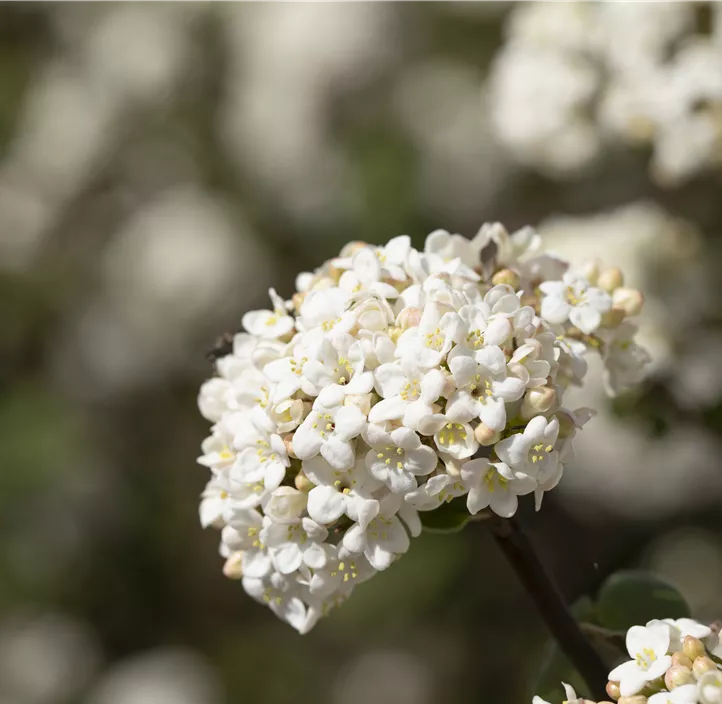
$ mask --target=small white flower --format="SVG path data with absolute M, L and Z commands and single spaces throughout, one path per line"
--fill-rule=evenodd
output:
M 698 687 L 694 684 L 680 685 L 671 691 L 664 691 L 653 695 L 647 700 L 648 704 L 698 704 Z
M 380 509 L 379 501 L 374 498 L 374 493 L 384 485 L 369 474 L 363 457 L 357 458 L 354 466 L 346 471 L 340 471 L 331 466 L 320 455 L 303 462 L 303 470 L 308 479 L 317 485 L 309 492 L 307 509 L 310 517 L 320 524 L 329 525 L 335 522 L 344 514 L 365 527 L 371 519 L 377 515 Z
M 224 527 L 221 536 L 222 543 L 221 554 L 225 557 L 234 552 L 242 551 L 241 566 L 242 572 L 246 577 L 261 578 L 271 573 L 272 567 L 271 557 L 261 539 L 261 533 L 263 522 L 261 515 L 256 510 L 237 511 L 230 523 Z
M 373 477 L 387 485 L 393 493 L 406 493 L 417 488 L 416 476 L 424 476 L 430 473 L 436 468 L 438 457 L 432 448 L 421 444 L 419 437 L 412 429 L 402 427 L 376 437 L 365 459 L 368 470 Z
M 499 458 L 516 472 L 522 472 L 536 478 L 540 475 L 546 476 L 555 472 L 559 460 L 554 447 L 559 433 L 559 423 L 555 417 L 550 422 L 543 416 L 536 416 L 530 420 L 522 433 L 516 433 L 496 444 L 494 448 Z
M 354 465 L 354 449 L 350 442 L 363 431 L 366 424 L 366 418 L 356 406 L 345 406 L 328 409 L 321 407 L 312 410 L 293 436 L 293 449 L 299 459 L 306 460 L 316 456 L 319 452 L 330 465 L 339 470 L 348 469 Z
M 397 556 L 403 554 L 408 550 L 410 542 L 409 537 L 401 522 L 393 510 L 382 508 L 382 512 L 378 516 L 371 520 L 365 528 L 359 523 L 355 523 L 345 534 L 342 541 L 343 545 L 350 553 L 355 554 L 363 553 L 366 558 L 373 568 L 380 571 L 388 568 Z
M 376 390 L 382 398 L 369 412 L 369 422 L 376 423 L 400 419 L 407 428 L 418 430 L 424 434 L 432 434 L 443 422 L 443 416 L 434 412 L 432 406 L 439 400 L 447 380 L 439 369 L 422 370 L 402 361 L 389 364 L 383 364 L 375 369 L 374 374 Z
M 288 315 L 284 302 L 276 293 L 274 289 L 270 289 L 269 294 L 274 305 L 274 311 L 263 310 L 251 311 L 245 314 L 242 319 L 242 326 L 251 334 L 263 338 L 277 339 L 285 336 L 292 332 L 295 326 L 294 318 Z
M 263 579 L 244 577 L 242 583 L 245 590 L 249 595 L 261 603 L 266 605 L 282 620 L 286 622 L 302 634 L 308 632 L 317 619 L 311 618 L 310 611 L 295 590 L 283 584 L 282 580 L 274 579 L 275 574 Z
M 299 522 L 286 524 L 271 522 L 264 526 L 260 535 L 262 543 L 268 548 L 269 555 L 275 569 L 282 574 L 291 574 L 297 570 L 303 565 L 312 569 L 322 569 L 327 563 L 327 554 L 322 544 L 329 534 L 326 529 L 308 517 L 302 517 Z
M 360 394 L 370 392 L 373 386 L 373 374 L 369 371 L 364 371 L 364 358 L 363 347 L 351 335 L 340 333 L 330 338 L 323 338 L 315 348 L 309 352 L 309 358 L 303 366 L 303 377 L 310 383 L 304 390 L 312 396 L 318 396 L 324 391 L 336 392 L 342 390 L 344 394 Z M 324 404 L 323 398 L 320 403 Z
M 603 349 L 603 357 L 605 368 L 604 377 L 605 389 L 609 395 L 614 396 L 627 389 L 637 384 L 644 378 L 650 359 L 648 352 L 633 340 L 637 330 L 636 326 L 626 320 L 614 330 L 602 336 L 605 341 Z
M 700 704 L 722 704 L 722 673 L 718 670 L 708 672 L 702 675 L 697 684 L 697 693 Z
M 629 655 L 632 659 L 618 666 L 609 673 L 609 681 L 619 681 L 621 696 L 633 696 L 642 690 L 646 684 L 664 675 L 672 663 L 671 657 L 667 654 L 670 643 L 670 635 L 669 628 L 662 624 L 657 624 L 650 627 L 634 626 L 627 631 L 626 644 Z
M 453 359 L 450 354 L 449 364 L 457 389 L 449 399 L 446 410 L 446 417 L 465 422 L 478 418 L 491 430 L 502 431 L 506 424 L 506 403 L 520 399 L 524 393 L 525 385 L 523 381 L 515 377 L 507 376 L 506 358 L 499 347 L 488 346 L 480 349 L 472 355 L 471 351 L 459 347 L 455 348 Z
M 512 472 L 509 466 L 502 462 L 492 463 L 486 458 L 472 459 L 461 466 L 461 477 L 468 490 L 467 505 L 469 511 L 473 516 L 486 507 L 490 507 L 493 512 L 502 517 L 508 518 L 515 514 L 518 506 L 518 496 L 533 492 L 537 485 L 536 481 L 531 477 L 525 474 Z
M 453 421 L 448 422 L 434 434 L 434 441 L 439 449 L 445 453 L 456 459 L 464 459 L 470 457 L 476 452 L 479 447 L 479 442 L 475 439 L 472 427 L 468 423 Z
M 460 479 L 447 474 L 439 474 L 430 478 L 420 487 L 406 494 L 405 500 L 418 511 L 426 511 L 436 509 L 444 502 L 448 503 L 457 497 L 467 493 L 468 489 Z
M 270 517 L 273 521 L 284 524 L 294 523 L 299 521 L 302 514 L 306 507 L 307 498 L 306 494 L 292 487 L 280 486 L 272 492 L 270 496 L 263 506 L 266 516 Z
M 566 698 L 562 704 L 582 704 L 583 700 L 579 697 L 577 697 L 575 690 L 568 684 L 562 682 L 565 692 Z M 535 696 L 532 701 L 532 704 L 550 704 L 538 696 Z
M 453 340 L 449 330 L 442 323 L 442 314 L 437 304 L 430 302 L 425 307 L 419 325 L 406 330 L 399 338 L 396 351 L 396 356 L 412 365 L 425 369 L 429 369 L 440 364 L 452 347 Z
M 562 281 L 545 281 L 538 286 L 546 296 L 542 299 L 541 312 L 541 318 L 552 324 L 561 324 L 568 320 L 586 334 L 593 332 L 600 326 L 602 315 L 610 310 L 612 306 L 612 301 L 609 295 L 601 289 L 592 286 L 583 278 L 570 273 L 565 273 Z

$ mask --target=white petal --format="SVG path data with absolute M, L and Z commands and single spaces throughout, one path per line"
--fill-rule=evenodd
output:
M 362 412 L 355 406 L 345 406 L 339 409 L 334 419 L 336 427 L 336 434 L 344 440 L 349 440 L 358 436 L 363 430 L 366 424 L 366 418 Z
M 599 311 L 588 305 L 583 305 L 572 308 L 569 314 L 570 322 L 582 331 L 587 334 L 591 333 L 598 328 L 601 322 L 601 315 Z
M 323 458 L 334 468 L 338 470 L 346 470 L 351 468 L 354 464 L 355 458 L 352 446 L 346 441 L 338 437 L 332 436 L 321 446 L 320 451 Z
M 272 560 L 275 567 L 281 574 L 290 574 L 298 569 L 302 563 L 302 553 L 297 543 L 287 543 L 281 547 L 272 549 L 271 554 Z
M 378 423 L 403 417 L 408 404 L 399 395 L 381 400 L 370 409 L 368 420 L 373 423 Z
M 318 486 L 309 491 L 307 511 L 310 517 L 315 521 L 321 524 L 330 524 L 334 522 L 343 515 L 345 508 L 345 502 L 343 496 L 332 487 L 324 486 Z
M 267 552 L 259 550 L 248 550 L 243 553 L 242 562 L 242 570 L 244 575 L 251 578 L 261 578 L 268 574 L 271 569 L 271 559 Z
M 318 432 L 310 426 L 314 421 L 308 422 L 312 417 L 312 413 L 296 431 L 293 437 L 292 444 L 294 452 L 299 459 L 304 460 L 309 459 L 317 455 L 323 442 Z
M 550 323 L 555 324 L 560 324 L 566 321 L 569 316 L 571 306 L 561 298 L 554 296 L 547 296 L 542 300 L 541 311 L 541 317 Z
M 407 382 L 407 375 L 399 364 L 395 363 L 383 364 L 376 368 L 373 373 L 377 390 L 382 397 L 387 398 L 392 396 L 396 396 L 400 393 Z

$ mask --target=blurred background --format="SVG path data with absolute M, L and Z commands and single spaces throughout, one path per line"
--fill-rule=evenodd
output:
M 242 312 L 265 303 L 270 284 L 289 297 L 296 272 L 314 268 L 352 239 L 380 243 L 407 232 L 420 247 L 427 232 L 440 227 L 472 237 L 484 221 L 539 225 L 549 247 L 576 260 L 598 257 L 648 294 L 642 334 L 655 359 L 650 380 L 635 397 L 609 402 L 595 382 L 576 400 L 601 409 L 579 440 L 577 461 L 539 515 L 521 511 L 533 539 L 570 602 L 595 591 L 610 571 L 643 566 L 679 587 L 699 619 L 722 617 L 722 312 L 719 308 L 722 217 L 722 56 L 716 7 L 686 3 L 611 3 L 613 12 L 591 4 L 446 3 L 415 4 L 7 3 L 0 5 L 0 704 L 230 704 L 244 701 L 404 704 L 528 701 L 549 656 L 546 630 L 481 522 L 454 536 L 423 535 L 392 569 L 356 590 L 352 600 L 301 637 L 222 576 L 216 533 L 199 527 L 196 507 L 208 473 L 194 463 L 208 426 L 196 410 L 196 391 L 213 370 L 205 355 L 221 333 L 238 329 Z

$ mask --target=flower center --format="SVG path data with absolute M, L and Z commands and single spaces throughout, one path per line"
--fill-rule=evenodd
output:
M 635 659 L 638 667 L 643 670 L 648 670 L 652 664 L 656 661 L 657 657 L 653 649 L 649 648 L 644 648 L 642 651 L 637 653 Z
M 545 447 L 543 443 L 537 443 L 531 447 L 529 453 L 529 457 L 532 464 L 537 464 L 535 463 L 541 462 L 546 459 L 548 455 L 553 449 L 553 445 L 546 445 Z
M 402 470 L 404 466 L 404 452 L 402 448 L 390 446 L 386 446 L 383 451 L 379 451 L 376 456 L 378 460 L 383 460 L 386 466 L 391 467 L 394 463 L 397 470 Z
M 484 478 L 484 482 L 490 494 L 495 491 L 497 482 L 501 489 L 506 489 L 508 482 L 506 478 L 502 476 L 492 467 L 487 472 Z
M 438 443 L 444 447 L 448 447 L 457 444 L 463 444 L 467 437 L 467 433 L 464 426 L 458 423 L 447 423 L 443 429 L 438 433 Z
M 483 346 L 484 342 L 484 338 L 482 333 L 480 329 L 476 329 L 469 332 L 466 339 L 468 347 L 475 350 Z
M 318 420 L 312 424 L 312 428 L 316 429 L 319 433 L 321 437 L 325 437 L 327 434 L 331 434 L 335 429 L 335 425 L 333 422 L 331 414 L 325 413 L 327 414 L 318 414 Z
M 414 379 L 407 383 L 404 387 L 400 394 L 401 398 L 405 401 L 418 399 L 420 392 L 420 384 L 418 380 Z
M 583 291 L 579 291 L 575 290 L 572 286 L 567 286 L 566 293 L 566 300 L 570 305 L 574 306 L 578 306 L 582 304 L 586 301 L 586 295 Z
M 433 331 L 425 334 L 425 345 L 430 348 L 434 349 L 438 352 L 443 347 L 444 341 L 444 336 L 441 331 L 439 327 L 438 327 Z
M 347 565 L 344 561 L 340 561 L 337 566 L 337 568 L 330 573 L 331 577 L 335 577 L 340 576 L 343 582 L 345 583 L 351 580 L 355 580 L 358 576 L 357 569 L 355 562 L 349 562 Z
M 333 370 L 334 374 L 339 375 L 337 378 L 339 384 L 344 385 L 350 380 L 353 375 L 353 369 L 348 359 L 339 356 L 338 365 Z
M 476 374 L 472 382 L 469 386 L 469 390 L 472 396 L 482 402 L 486 402 L 487 398 L 494 396 L 491 388 L 492 384 L 488 379 L 482 379 L 482 375 Z
M 297 376 L 301 376 L 302 374 L 304 364 L 308 361 L 308 357 L 302 357 L 299 362 L 294 358 L 290 359 L 289 363 L 291 368 L 291 372 L 297 375 Z

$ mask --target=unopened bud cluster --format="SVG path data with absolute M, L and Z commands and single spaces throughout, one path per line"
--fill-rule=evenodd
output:
M 707 626 L 690 619 L 667 619 L 651 621 L 645 626 L 634 626 L 627 632 L 626 645 L 631 660 L 621 664 L 610 673 L 606 691 L 610 700 L 619 704 L 722 704 L 722 668 L 719 664 L 720 644 L 719 635 Z M 567 704 L 587 704 L 587 700 L 577 698 L 572 688 L 565 684 Z M 535 697 L 532 704 L 547 704 L 540 697 Z M 606 701 L 597 704 L 611 704 Z
M 648 356 L 634 341 L 635 326 L 629 320 L 642 308 L 642 294 L 624 286 L 622 272 L 588 267 L 581 273 L 553 254 L 539 252 L 540 237 L 529 227 L 510 235 L 500 224 L 484 225 L 472 241 L 440 230 L 427 237 L 423 252 L 412 247 L 408 236 L 397 237 L 381 247 L 354 242 L 315 272 L 298 276 L 296 293 L 287 302 L 271 291 L 272 309 L 247 312 L 230 354 L 216 360 L 216 376 L 204 384 L 198 400 L 202 414 L 214 424 L 199 461 L 213 472 L 200 505 L 201 524 L 220 528 L 226 576 L 242 579 L 245 590 L 301 632 L 307 632 L 322 615 L 349 596 L 354 586 L 393 564 L 421 531 L 419 512 L 432 511 L 461 496 L 472 515 L 488 508 L 504 518 L 515 514 L 519 495 L 534 494 L 538 509 L 544 493 L 556 486 L 571 455 L 574 434 L 593 414 L 587 409 L 568 410 L 562 403 L 566 387 L 583 383 L 588 349 L 601 354 L 605 364 L 605 383 L 612 394 L 640 380 Z

